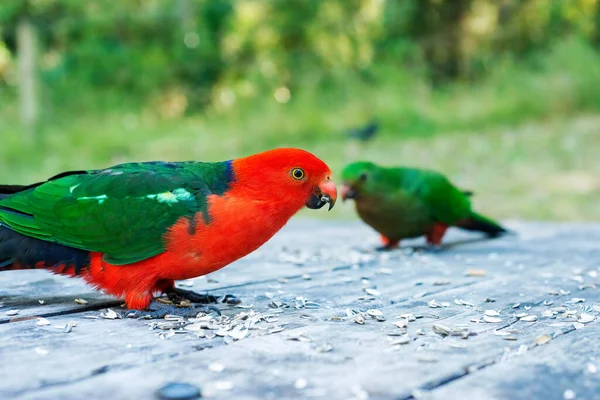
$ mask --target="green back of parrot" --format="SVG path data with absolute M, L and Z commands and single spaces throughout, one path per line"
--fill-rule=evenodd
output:
M 206 197 L 211 194 L 221 195 L 228 189 L 233 177 L 230 162 L 214 163 L 186 162 L 147 162 L 122 164 L 107 169 L 61 174 L 56 178 L 39 184 L 0 200 L 0 223 L 19 233 L 32 237 L 80 249 L 104 253 L 104 260 L 112 264 L 123 265 L 143 260 L 165 251 L 163 236 L 180 217 L 193 218 L 197 212 L 202 212 L 207 223 L 210 218 Z

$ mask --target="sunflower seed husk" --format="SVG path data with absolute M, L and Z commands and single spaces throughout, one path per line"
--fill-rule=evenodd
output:
M 373 317 L 382 316 L 383 316 L 383 314 L 380 310 L 374 309 L 369 309 L 368 311 L 367 309 L 367 314 Z
M 406 319 L 402 319 L 395 322 L 394 321 L 394 325 L 398 327 L 399 328 L 406 328 L 408 325 L 408 321 Z
M 527 316 L 528 314 L 526 312 L 522 312 L 522 313 L 515 314 L 514 316 L 517 318 L 522 318 Z
M 101 317 L 107 319 L 117 319 L 119 316 L 115 311 L 109 308 L 106 311 L 106 312 L 100 314 Z
M 506 335 L 508 336 L 504 336 L 500 337 L 504 340 L 511 341 L 516 341 L 518 338 L 516 336 L 512 335 Z
M 520 321 L 527 322 L 534 322 L 538 320 L 537 316 L 533 315 L 529 315 L 520 318 Z
M 487 310 L 483 313 L 487 316 L 494 317 L 494 316 L 498 316 L 501 314 L 496 310 Z
M 88 301 L 84 299 L 80 298 L 76 298 L 75 300 L 74 298 L 74 302 L 77 304 L 84 305 L 88 304 Z
M 547 343 L 551 341 L 552 339 L 553 338 L 549 335 L 545 334 L 537 337 L 534 339 L 534 344 L 538 345 L 542 345 Z
M 400 345 L 409 344 L 411 341 L 410 337 L 407 335 L 400 337 L 399 338 L 394 340 L 391 343 L 390 341 L 390 345 L 394 346 L 395 345 Z
M 478 277 L 482 277 L 486 275 L 487 273 L 487 271 L 482 269 L 468 269 L 465 273 L 466 276 Z
M 20 310 L 18 309 L 11 309 L 13 310 L 9 310 L 5 312 L 5 315 L 10 316 L 14 316 L 18 314 L 19 314 Z
M 442 324 L 434 324 L 433 323 L 432 328 L 434 332 L 443 336 L 447 336 L 451 334 L 452 332 L 452 328 Z
M 578 320 L 579 323 L 587 323 L 592 322 L 595 318 L 596 317 L 586 313 L 581 313 Z
M 358 324 L 363 325 L 365 324 L 365 319 L 363 315 L 361 314 L 357 314 L 355 318 L 354 317 L 354 322 Z
M 501 323 L 502 321 L 502 319 L 501 318 L 493 317 L 486 315 L 483 318 L 484 321 L 488 323 Z
M 220 373 L 218 372 L 222 372 L 225 368 L 225 365 L 220 363 L 214 362 L 216 363 L 211 363 L 208 368 L 210 371 Z
M 37 320 L 36 325 L 39 326 L 44 326 L 49 325 L 52 323 L 47 319 L 42 317 L 38 317 Z
M 572 298 L 572 299 L 565 302 L 565 303 L 569 304 L 573 304 L 585 302 L 585 299 L 583 298 Z
M 591 363 L 588 363 L 587 366 L 587 372 L 591 374 L 596 374 L 598 371 L 598 369 L 596 365 Z
M 511 306 L 513 307 L 511 308 L 516 309 L 520 307 L 520 303 L 516 303 Z
M 380 296 L 381 294 L 381 292 L 379 290 L 371 288 L 364 288 L 364 291 L 368 294 L 374 296 Z
M 41 305 L 45 305 L 46 304 L 45 300 L 41 299 L 39 301 L 38 299 L 38 303 Z

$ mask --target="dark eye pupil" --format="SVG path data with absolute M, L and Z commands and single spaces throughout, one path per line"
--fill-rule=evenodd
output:
M 363 173 L 363 174 L 360 175 L 360 180 L 364 181 L 365 180 L 367 179 L 367 175 Z
M 301 178 L 303 176 L 303 172 L 299 169 L 295 169 L 297 170 L 294 170 L 294 177 L 299 178 Z

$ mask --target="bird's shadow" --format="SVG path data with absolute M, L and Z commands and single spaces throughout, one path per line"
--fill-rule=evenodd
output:
M 480 237 L 459 239 L 451 242 L 441 244 L 440 246 L 434 246 L 426 244 L 420 244 L 397 247 L 393 248 L 378 247 L 374 249 L 379 252 L 389 252 L 409 249 L 413 251 L 420 251 L 434 253 L 444 252 L 459 247 L 471 244 L 482 243 L 508 237 L 515 236 L 515 235 L 506 234 L 494 237 L 485 237 L 487 236 Z

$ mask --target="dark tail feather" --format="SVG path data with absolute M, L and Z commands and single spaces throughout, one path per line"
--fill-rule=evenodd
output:
M 470 231 L 477 231 L 486 233 L 490 237 L 495 237 L 510 233 L 509 231 L 494 221 L 486 217 L 479 214 L 473 212 L 469 218 L 460 221 L 455 225 L 458 227 Z
M 34 269 L 43 268 L 48 269 L 56 273 L 63 273 L 69 275 L 78 275 L 89 266 L 90 261 L 89 256 L 89 252 L 61 245 L 57 243 L 44 241 L 34 238 L 25 236 L 14 231 L 7 227 L 0 224 L 0 272 L 18 269 Z

